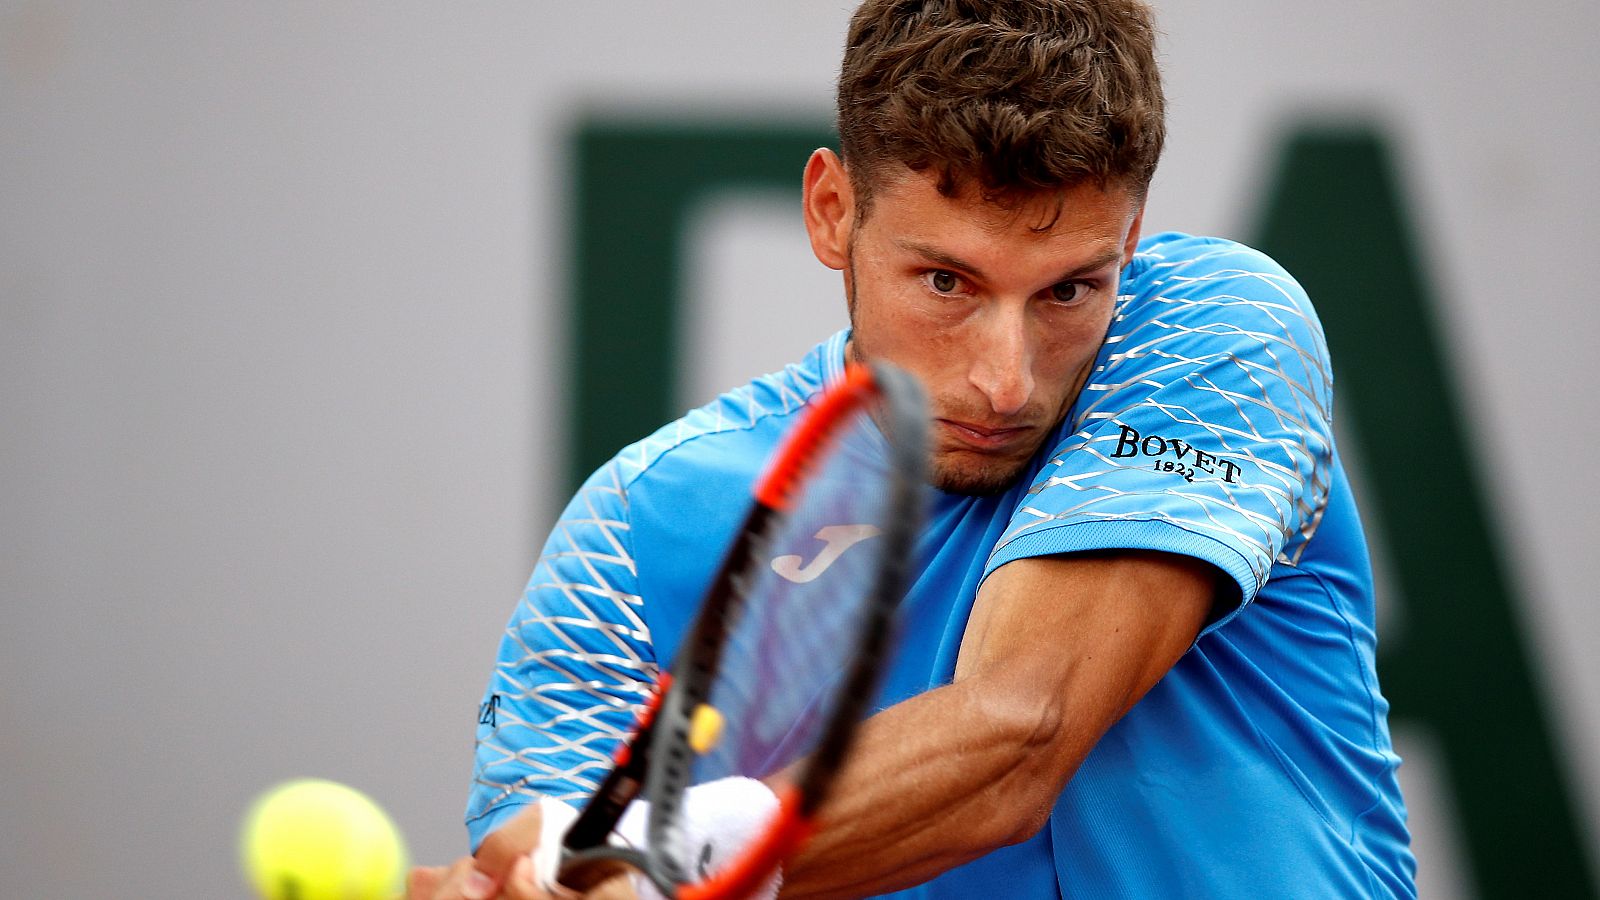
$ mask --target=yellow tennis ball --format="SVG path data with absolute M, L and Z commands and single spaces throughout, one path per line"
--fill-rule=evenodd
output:
M 387 900 L 403 893 L 407 857 L 400 834 L 383 810 L 363 793 L 341 784 L 325 780 L 305 779 L 283 783 L 265 792 L 255 801 L 245 819 L 241 833 L 241 858 L 248 880 L 264 900 Z

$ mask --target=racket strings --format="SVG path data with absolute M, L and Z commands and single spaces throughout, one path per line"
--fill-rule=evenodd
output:
M 786 515 L 777 517 L 752 546 L 753 562 L 736 582 L 744 602 L 738 603 L 709 700 L 728 724 L 724 738 L 696 761 L 692 779 L 695 784 L 733 775 L 767 778 L 814 750 L 837 705 L 841 676 L 853 656 L 866 607 L 882 562 L 883 534 L 890 505 L 885 490 L 885 442 L 866 413 L 858 410 L 836 439 L 814 453 L 808 463 L 809 474 Z
M 869 714 L 895 608 L 903 594 L 925 498 L 926 407 L 914 379 L 884 364 L 848 371 L 845 380 L 814 400 L 756 487 L 757 502 L 720 568 L 671 673 L 671 688 L 663 691 L 653 734 L 629 761 L 619 761 L 606 783 L 618 782 L 617 803 L 603 786 L 583 814 L 608 829 L 629 799 L 619 790 L 649 762 L 643 784 L 650 803 L 644 856 L 626 859 L 670 897 L 694 880 L 693 896 L 728 898 L 748 894 L 804 839 L 809 823 L 849 746 L 856 723 Z M 739 856 L 707 866 L 687 857 L 683 813 L 686 789 L 733 776 L 762 778 L 781 800 Z M 568 847 L 574 857 L 619 858 L 608 849 L 585 842 Z

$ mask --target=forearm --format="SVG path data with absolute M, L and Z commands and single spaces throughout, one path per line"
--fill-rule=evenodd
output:
M 1104 732 L 1159 680 L 1195 638 L 1210 606 L 1216 575 L 1206 564 L 1165 554 L 1127 553 L 1091 558 L 1044 558 L 1008 564 L 990 577 L 967 625 L 953 683 L 893 706 L 865 722 L 858 742 L 822 810 L 817 836 L 785 870 L 785 896 L 859 896 L 915 885 L 997 848 L 1030 837 L 1044 824 L 1059 793 Z
M 924 693 L 880 713 L 864 724 L 856 745 L 820 813 L 818 832 L 802 853 L 785 867 L 783 897 L 856 897 L 912 886 L 1006 844 L 1023 840 L 1039 828 L 1076 761 L 1062 759 L 1063 737 L 1058 721 L 1046 710 L 1008 710 L 996 703 L 994 690 L 979 679 L 970 679 Z

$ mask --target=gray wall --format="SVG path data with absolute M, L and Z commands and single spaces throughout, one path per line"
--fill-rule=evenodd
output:
M 0 599 L 0 892 L 8 896 L 239 896 L 233 833 L 247 798 L 275 779 L 309 773 L 353 782 L 388 805 L 423 860 L 459 854 L 473 715 L 498 634 L 531 564 L 563 479 L 564 138 L 581 109 L 824 119 L 849 3 L 686 0 L 674 3 L 71 3 L 0 0 Z M 1146 224 L 1235 235 L 1248 229 L 1280 123 L 1298 111 L 1377 114 L 1396 135 L 1501 525 L 1532 606 L 1527 611 L 1589 823 L 1600 813 L 1600 624 L 1589 611 L 1600 568 L 1591 513 L 1600 497 L 1591 383 L 1600 309 L 1588 287 L 1596 225 L 1600 4 L 1567 0 L 1523 17 L 1499 1 L 1351 3 L 1160 2 L 1173 115 L 1171 143 Z M 1447 800 L 1430 796 L 1422 745 L 1412 810 L 1433 895 L 1454 894 Z

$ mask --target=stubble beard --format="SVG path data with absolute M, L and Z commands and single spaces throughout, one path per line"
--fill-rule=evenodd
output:
M 1015 462 L 1008 460 L 993 460 L 982 466 L 964 467 L 935 450 L 930 460 L 928 482 L 936 488 L 947 493 L 969 496 L 993 496 L 1006 492 L 1019 481 L 1031 457 Z

